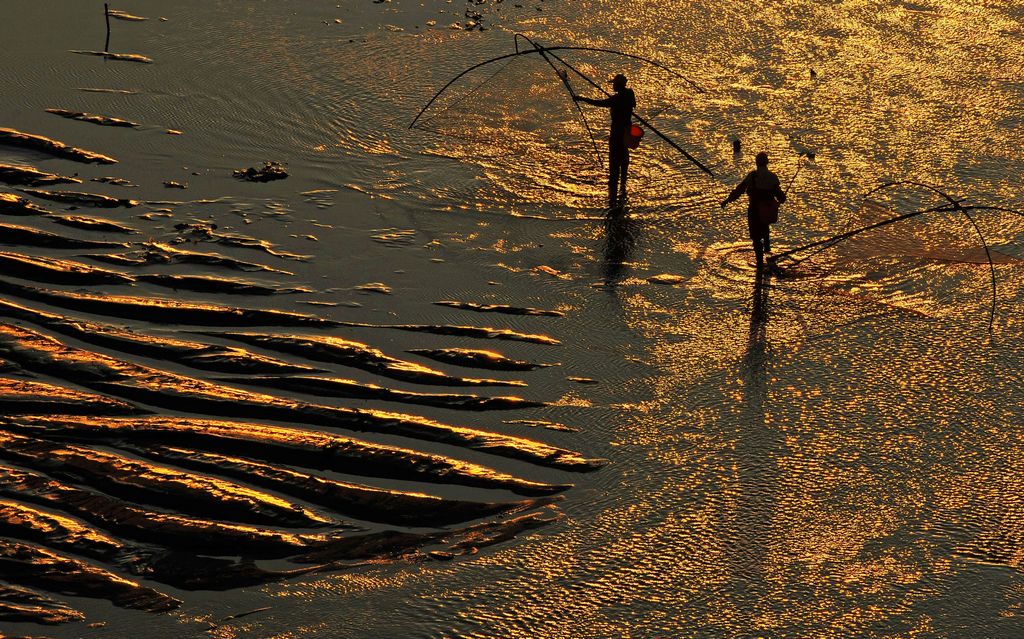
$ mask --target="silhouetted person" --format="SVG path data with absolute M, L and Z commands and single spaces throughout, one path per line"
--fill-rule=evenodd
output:
M 768 155 L 764 151 L 756 155 L 756 170 L 750 172 L 720 205 L 723 209 L 746 192 L 749 198 L 747 217 L 750 237 L 753 244 L 758 270 L 764 266 L 764 253 L 770 253 L 770 242 L 769 238 L 770 224 L 777 220 L 777 205 L 786 202 L 786 194 L 782 191 L 779 177 L 768 169 Z M 765 209 L 769 209 L 775 208 L 775 219 L 771 219 L 766 213 Z
M 572 99 L 596 106 L 610 108 L 611 122 L 609 140 L 609 208 L 615 208 L 617 200 L 616 195 L 618 186 L 619 202 L 625 201 L 627 174 L 629 163 L 629 149 L 626 144 L 626 138 L 632 124 L 632 114 L 636 104 L 635 94 L 632 89 L 627 88 L 627 78 L 619 73 L 613 79 L 612 84 L 615 94 L 605 99 L 593 99 L 574 95 Z

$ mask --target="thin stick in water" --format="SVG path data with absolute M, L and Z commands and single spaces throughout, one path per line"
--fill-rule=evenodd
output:
M 104 3 L 104 9 L 106 25 L 106 39 L 104 49 L 104 53 L 109 53 L 109 46 L 111 30 L 110 31 L 109 12 L 109 8 L 108 3 Z

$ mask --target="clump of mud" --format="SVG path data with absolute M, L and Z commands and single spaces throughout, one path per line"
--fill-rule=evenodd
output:
M 288 174 L 284 165 L 276 162 L 265 162 L 263 166 L 259 168 L 251 167 L 244 169 L 235 170 L 233 173 L 234 177 L 243 180 L 253 182 L 267 182 L 287 178 Z

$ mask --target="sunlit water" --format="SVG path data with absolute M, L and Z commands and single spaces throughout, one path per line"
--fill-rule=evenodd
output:
M 581 432 L 539 431 L 502 423 L 506 416 L 473 417 L 480 427 L 529 436 L 613 461 L 603 470 L 584 475 L 507 465 L 536 480 L 575 483 L 560 505 L 561 520 L 505 544 L 450 562 L 373 566 L 227 593 L 185 593 L 183 612 L 155 617 L 70 598 L 106 626 L 46 629 L 55 636 L 147 637 L 1016 637 L 1024 633 L 1024 524 L 1021 494 L 1021 264 L 997 264 L 997 309 L 989 334 L 990 274 L 969 226 L 955 219 L 919 219 L 823 255 L 757 291 L 740 203 L 723 212 L 716 204 L 767 149 L 785 186 L 804 161 L 774 234 L 777 252 L 877 218 L 862 209 L 860 195 L 888 180 L 918 180 L 975 203 L 1023 209 L 1019 143 L 1023 8 L 1012 2 L 562 2 L 484 3 L 484 32 L 447 28 L 464 17 L 462 2 L 332 3 L 136 3 L 121 8 L 152 18 L 146 23 L 113 22 L 112 50 L 149 54 L 152 66 L 68 54 L 66 50 L 102 48 L 102 10 L 82 3 L 16 3 L 6 13 L 3 124 L 121 157 L 117 174 L 144 185 L 130 196 L 151 199 L 233 198 L 227 203 L 195 206 L 183 219 L 210 219 L 315 258 L 287 283 L 312 286 L 332 308 L 275 300 L 275 304 L 335 319 L 378 323 L 489 324 L 557 337 L 557 348 L 518 343 L 501 349 L 508 356 L 563 364 L 530 374 L 530 396 L 557 404 L 514 416 L 560 422 Z M 407 128 L 419 109 L 453 75 L 479 61 L 513 51 L 516 30 L 548 44 L 617 48 L 665 63 L 701 87 L 607 54 L 562 54 L 600 82 L 622 69 L 632 76 L 642 114 L 717 173 L 712 180 L 650 134 L 633 157 L 629 221 L 605 228 L 603 183 L 592 145 L 556 76 L 536 59 L 517 59 L 460 105 L 437 113 L 430 130 Z M 558 309 L 567 317 L 490 317 L 430 304 L 442 298 Z M 56 119 L 42 111 L 49 107 L 71 108 L 143 121 L 146 130 L 125 132 Z M 978 215 L 989 243 L 1019 257 L 1024 227 L 1012 215 Z M 286 161 L 293 177 L 263 186 L 233 182 L 229 171 L 266 160 Z M 366 332 L 388 351 L 453 345 L 443 338 Z M 935 195 L 911 189 L 881 199 L 899 213 L 938 203 Z M 389 284 L 392 296 L 361 294 L 351 288 L 371 281 Z M 205 634 L 206 621 L 268 606 Z M 602 151 L 604 113 L 586 110 Z M 135 95 L 80 92 L 75 87 L 138 89 Z M 189 181 L 185 194 L 160 187 L 168 179 Z M 733 138 L 743 139 L 743 155 L 732 155 Z M 667 286 L 647 278 L 676 274 Z

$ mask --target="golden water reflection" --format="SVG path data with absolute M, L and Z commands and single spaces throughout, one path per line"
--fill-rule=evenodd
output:
M 563 91 L 539 64 L 510 66 L 434 130 L 405 132 L 408 118 L 452 70 L 511 49 L 509 33 L 432 32 L 421 37 L 367 36 L 362 47 L 323 47 L 279 34 L 260 58 L 293 71 L 266 81 L 297 111 L 286 128 L 297 148 L 326 148 L 343 158 L 352 187 L 411 210 L 449 246 L 467 249 L 466 274 L 511 282 L 508 302 L 572 309 L 557 330 L 566 372 L 600 379 L 596 386 L 551 389 L 590 455 L 612 458 L 613 464 L 580 480 L 564 502 L 564 519 L 471 558 L 384 570 L 380 567 L 284 586 L 272 595 L 336 621 L 294 633 L 330 637 L 351 622 L 365 637 L 390 624 L 423 636 L 532 637 L 954 636 L 967 627 L 984 636 L 1015 636 L 1024 589 L 1019 569 L 1024 546 L 1018 436 L 1022 385 L 1019 319 L 1021 267 L 1011 259 L 998 266 L 1000 320 L 991 338 L 983 320 L 987 276 L 967 227 L 936 219 L 891 236 L 873 235 L 757 289 L 741 211 L 720 212 L 714 203 L 750 166 L 753 152 L 765 148 L 787 184 L 803 151 L 817 152 L 796 183 L 774 237 L 778 251 L 842 230 L 867 213 L 858 196 L 884 179 L 911 178 L 942 185 L 958 196 L 1020 208 L 1021 10 L 1009 2 L 855 0 L 839 4 L 580 0 L 518 24 L 542 42 L 612 46 L 673 63 L 707 93 L 650 69 L 605 58 L 580 59 L 578 68 L 600 80 L 624 68 L 656 124 L 716 169 L 718 180 L 704 178 L 673 151 L 648 139 L 635 155 L 629 218 L 606 226 L 601 208 L 603 173 Z M 999 245 L 1020 244 L 1020 228 L 992 219 L 985 231 Z M 374 71 L 326 80 L 316 65 Z M 233 45 L 256 29 L 249 19 L 234 22 Z M 606 114 L 586 112 L 600 144 Z M 916 203 L 914 195 L 885 204 L 902 211 Z M 745 150 L 737 159 L 730 150 L 732 137 L 742 137 Z M 679 277 L 677 284 L 650 283 L 659 273 Z M 535 481 L 562 481 L 554 472 Z

